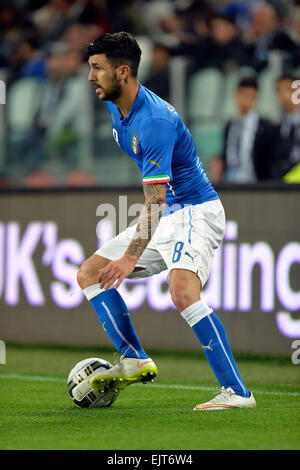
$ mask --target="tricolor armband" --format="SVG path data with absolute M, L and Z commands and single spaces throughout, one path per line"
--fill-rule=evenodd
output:
M 148 176 L 143 178 L 143 184 L 164 183 L 166 183 L 170 181 L 170 177 L 167 175 L 157 175 L 155 176 Z

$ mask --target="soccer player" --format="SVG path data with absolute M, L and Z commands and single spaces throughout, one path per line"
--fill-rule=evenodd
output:
M 194 410 L 203 410 L 256 407 L 255 400 L 242 381 L 221 321 L 201 297 L 201 290 L 208 278 L 214 253 L 222 241 L 225 228 L 224 210 L 220 200 L 202 168 L 191 135 L 175 109 L 139 83 L 137 76 L 141 51 L 136 41 L 128 32 L 104 33 L 87 47 L 90 70 L 88 79 L 95 88 L 100 100 L 105 101 L 111 120 L 113 135 L 118 144 L 137 164 L 142 174 L 145 203 L 136 225 L 128 228 L 98 250 L 82 264 L 78 273 L 78 283 L 95 310 L 104 329 L 121 356 L 119 361 L 109 370 L 91 379 L 91 385 L 95 390 L 122 389 L 129 384 L 152 380 L 157 374 L 157 366 L 144 350 L 136 333 L 125 303 L 118 291 L 121 282 L 128 277 L 144 277 L 153 275 L 167 269 L 171 297 L 180 314 L 193 330 L 205 352 L 208 361 L 221 387 L 221 392 L 210 401 L 195 406 Z

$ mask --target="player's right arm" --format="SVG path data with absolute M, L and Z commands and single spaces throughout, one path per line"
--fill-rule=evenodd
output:
M 135 233 L 125 253 L 120 259 L 112 261 L 104 268 L 100 270 L 98 280 L 100 288 L 104 288 L 108 289 L 114 285 L 115 289 L 119 287 L 122 281 L 130 275 L 134 269 L 137 262 L 143 252 L 151 239 L 157 227 L 164 208 L 166 196 L 166 184 L 148 184 L 146 190 L 144 187 L 145 203 L 139 217 Z
M 145 202 L 137 223 L 136 231 L 126 251 L 125 255 L 136 258 L 137 261 L 150 241 L 157 227 L 165 206 L 166 194 L 166 183 L 156 183 L 154 184 L 143 184 L 144 190 Z
M 173 150 L 176 139 L 176 128 L 169 120 L 161 118 L 152 118 L 145 122 L 140 144 L 137 151 L 142 151 L 143 155 L 143 187 L 145 198 L 145 203 L 139 218 L 134 236 L 125 254 L 133 257 L 137 261 L 150 241 L 157 227 L 165 206 L 167 187 L 167 183 L 172 179 L 172 170 L 171 166 L 172 162 Z
M 138 151 L 143 152 L 143 184 L 145 199 L 145 203 L 141 212 L 134 235 L 124 255 L 118 260 L 111 261 L 100 273 L 98 279 L 100 287 L 108 289 L 113 285 L 117 289 L 123 280 L 129 276 L 134 269 L 137 262 L 143 252 L 150 241 L 157 227 L 163 211 L 166 199 L 166 192 L 167 182 L 171 181 L 172 177 L 172 170 L 171 166 L 173 153 L 176 137 L 176 131 L 175 126 L 166 119 L 152 118 L 143 123 L 143 131 L 141 136 L 139 136 Z

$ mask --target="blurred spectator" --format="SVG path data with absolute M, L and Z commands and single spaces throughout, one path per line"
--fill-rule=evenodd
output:
M 289 59 L 286 61 L 289 67 L 300 67 L 300 5 L 291 9 L 286 27 L 280 28 L 270 41 L 270 50 L 276 50 L 285 52 L 288 55 L 284 58 Z
M 252 66 L 252 58 L 249 47 L 243 42 L 240 30 L 235 23 L 229 16 L 222 14 L 215 14 L 211 17 L 207 17 L 206 20 L 209 34 L 204 35 L 198 40 L 197 44 L 190 46 L 190 55 L 185 48 L 185 54 L 194 56 L 196 69 L 207 67 L 213 67 L 225 72 L 229 71 L 240 66 Z
M 39 106 L 35 118 L 35 126 L 23 132 L 15 139 L 16 133 L 11 132 L 10 145 L 10 165 L 12 169 L 21 165 L 25 174 L 50 167 L 51 171 L 55 173 L 55 177 L 59 176 L 56 172 L 67 170 L 72 166 L 89 164 L 88 160 L 91 155 L 92 114 L 91 110 L 92 102 L 91 91 L 87 79 L 88 72 L 82 61 L 82 55 L 77 51 L 67 51 L 52 56 L 47 59 L 47 78 L 43 85 Z
M 278 21 L 277 14 L 275 8 L 271 4 L 267 3 L 261 3 L 254 7 L 251 14 L 251 21 L 249 30 L 246 32 L 248 35 L 248 39 L 255 45 L 256 55 L 258 57 L 264 58 L 268 56 L 267 55 L 269 48 L 269 44 L 271 39 L 273 35 L 276 31 L 278 26 Z
M 10 66 L 10 58 L 16 45 L 23 37 L 25 33 L 34 33 L 35 29 L 33 24 L 21 8 L 19 8 L 12 2 L 3 0 L 0 5 L 0 66 Z
M 241 38 L 240 31 L 234 21 L 229 17 L 225 15 L 220 15 L 212 18 L 211 23 L 211 40 L 210 57 L 206 65 L 207 66 L 215 66 L 224 70 L 231 67 L 231 64 L 238 65 L 250 65 L 251 61 L 246 47 Z
M 180 10 L 176 10 L 172 15 L 161 20 L 162 26 L 167 33 L 171 34 L 175 41 L 173 44 L 173 53 L 194 58 L 197 62 L 200 59 L 199 54 L 206 56 L 206 49 L 207 45 L 206 40 L 210 35 L 210 20 L 216 13 L 215 9 L 206 1 L 200 2 L 193 2 L 187 7 Z
M 43 41 L 53 41 L 58 39 L 64 31 L 69 23 L 69 17 L 72 7 L 72 0 L 50 0 L 41 7 L 34 11 L 32 15 L 32 20 L 37 28 L 39 32 L 39 34 Z
M 82 58 L 81 54 L 75 51 L 68 51 L 62 54 L 54 56 L 50 58 L 48 64 L 49 76 L 44 91 L 43 98 L 37 119 L 37 127 L 44 132 L 46 141 L 48 145 L 53 152 L 61 155 L 68 165 L 67 156 L 76 163 L 80 157 L 89 157 L 88 146 L 92 131 L 91 92 L 87 82 L 87 71 L 85 66 L 82 62 Z M 84 153 L 84 148 L 86 151 L 86 156 Z
M 5 118 L 0 125 L 7 138 L 11 168 L 25 174 L 50 163 L 50 158 L 62 167 L 72 161 L 68 168 L 76 170 L 88 161 L 88 157 L 93 155 L 90 144 L 97 131 L 93 105 L 95 96 L 90 97 L 83 47 L 104 32 L 127 30 L 140 38 L 144 58 L 142 83 L 165 100 L 170 101 L 169 73 L 170 63 L 174 55 L 182 55 L 192 60 L 187 61 L 186 78 L 196 70 L 211 67 L 218 69 L 215 74 L 225 79 L 223 90 L 231 87 L 231 79 L 241 66 L 253 67 L 264 84 L 261 89 L 271 90 L 271 84 L 281 66 L 281 73 L 300 66 L 300 0 L 159 0 L 0 0 L 0 67 L 1 79 L 6 81 L 8 102 Z M 213 162 L 215 180 L 255 181 L 269 178 L 269 158 L 265 155 L 272 155 L 270 151 L 271 124 L 259 117 L 256 108 L 258 89 L 248 81 L 248 86 L 241 84 L 235 95 L 238 117 L 226 126 L 224 156 Z M 298 137 L 299 133 L 296 123 L 299 112 L 285 104 L 285 97 L 290 104 L 290 93 L 280 81 L 277 86 L 278 96 L 285 114 L 278 132 L 279 141 L 272 175 L 282 179 L 297 160 Z M 70 174 L 69 183 L 83 181 L 76 172 Z M 270 60 L 273 50 L 279 51 L 283 61 Z M 28 124 L 22 129 L 17 125 L 24 120 Z M 270 99 L 268 93 L 263 95 L 266 103 Z M 106 137 L 104 125 L 101 131 Z M 4 131 L 7 124 L 9 132 Z
M 87 0 L 79 0 L 75 1 L 69 0 L 51 0 L 33 12 L 31 16 L 32 20 L 39 32 L 40 37 L 45 47 L 51 42 L 58 41 L 65 32 L 69 26 L 75 23 L 90 24 L 97 24 L 102 33 L 110 30 L 111 26 L 108 16 L 107 4 L 105 0 L 95 0 L 91 2 Z
M 297 30 L 299 26 L 299 21 L 296 15 L 290 15 L 290 22 L 286 25 L 284 21 L 279 18 L 275 7 L 269 3 L 261 3 L 254 7 L 251 14 L 251 23 L 249 28 L 244 31 L 243 37 L 250 44 L 253 57 L 253 63 L 257 71 L 261 71 L 267 64 L 273 50 L 279 50 L 288 52 L 294 54 L 297 59 L 299 55 L 297 42 L 299 41 Z
M 66 94 L 66 90 L 73 80 L 77 80 L 79 71 L 82 64 L 82 57 L 77 51 L 67 51 L 66 52 L 49 57 L 47 64 L 48 77 L 45 86 L 42 100 L 36 124 L 41 129 L 45 130 L 57 127 L 57 118 L 56 113 L 58 108 Z
M 10 80 L 26 77 L 32 77 L 40 80 L 44 80 L 47 74 L 46 67 L 46 60 L 45 55 L 40 47 L 39 38 L 34 34 L 30 34 L 26 34 L 16 43 L 10 58 L 10 64 L 12 67 L 10 75 Z
M 184 46 L 193 45 L 200 39 L 207 36 L 209 32 L 208 24 L 208 20 L 212 15 L 216 13 L 215 9 L 206 1 L 204 0 L 200 2 L 196 1 L 188 2 L 177 3 L 175 8 L 173 14 L 161 19 L 161 24 L 165 31 L 173 34 L 180 43 Z
M 150 1 L 146 1 L 141 4 L 140 10 L 143 14 L 145 24 L 147 28 L 149 36 L 157 41 L 159 41 L 168 34 L 164 27 L 164 22 L 165 18 L 173 17 L 175 14 L 175 8 L 173 3 L 168 0 L 152 0 Z
M 102 30 L 99 25 L 93 24 L 88 24 L 74 23 L 67 27 L 67 28 L 62 36 L 59 41 L 67 50 L 82 53 L 87 44 L 91 42 L 98 36 L 102 35 Z
M 300 115 L 299 92 L 297 97 L 295 93 L 295 88 L 292 88 L 292 84 L 295 80 L 292 75 L 283 75 L 277 81 L 277 96 L 282 108 L 283 114 L 282 119 L 278 128 L 277 138 L 275 150 L 275 157 L 273 170 L 273 174 L 276 179 L 282 179 L 287 182 L 296 182 L 300 183 Z
M 144 21 L 144 17 L 141 11 L 137 6 L 135 0 L 111 0 L 109 1 L 111 13 L 112 28 L 116 31 L 127 31 L 135 36 L 144 35 L 148 35 L 148 29 Z
M 97 26 L 101 33 L 110 32 L 112 28 L 112 24 L 110 11 L 109 4 L 112 3 L 108 0 L 77 0 L 73 3 L 76 3 L 76 18 L 74 18 L 74 22 L 75 22 L 87 25 L 91 25 L 93 24 Z M 96 38 L 94 36 L 92 39 Z
M 149 89 L 160 96 L 163 99 L 167 101 L 169 100 L 169 95 L 170 91 L 169 86 L 169 64 L 171 55 L 169 49 L 165 45 L 161 44 L 155 44 L 153 47 L 151 64 L 149 72 L 147 78 L 143 84 Z
M 239 83 L 234 95 L 237 111 L 237 117 L 226 124 L 224 132 L 224 144 L 222 156 L 213 160 L 211 169 L 212 179 L 216 182 L 224 181 L 232 183 L 253 183 L 257 181 L 266 180 L 270 179 L 273 152 L 274 132 L 275 130 L 273 124 L 267 120 L 260 117 L 256 108 L 258 100 L 258 89 L 255 77 L 244 77 Z

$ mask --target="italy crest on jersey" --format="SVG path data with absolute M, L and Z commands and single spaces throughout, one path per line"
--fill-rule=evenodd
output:
M 131 142 L 131 146 L 134 153 L 137 154 L 138 152 L 138 137 L 134 132 L 132 135 Z

